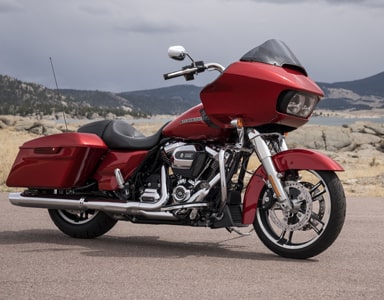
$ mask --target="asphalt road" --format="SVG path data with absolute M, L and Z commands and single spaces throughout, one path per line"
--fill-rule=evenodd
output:
M 15 207 L 8 202 L 6 193 L 0 193 L 0 299 L 269 299 L 384 299 L 384 198 L 347 198 L 347 219 L 340 237 L 326 252 L 310 260 L 291 260 L 278 257 L 263 246 L 254 233 L 247 237 L 239 237 L 222 229 L 216 230 L 200 228 L 146 225 L 137 225 L 121 221 L 107 234 L 95 240 L 78 240 L 67 237 L 54 227 L 45 209 Z

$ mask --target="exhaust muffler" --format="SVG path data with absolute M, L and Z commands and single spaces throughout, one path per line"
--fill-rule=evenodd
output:
M 168 197 L 165 166 L 161 168 L 161 196 L 159 200 L 153 203 L 132 202 L 120 203 L 104 201 L 89 201 L 84 197 L 77 199 L 51 198 L 39 197 L 25 196 L 20 193 L 9 193 L 9 201 L 14 205 L 24 207 L 44 208 L 49 209 L 76 210 L 97 210 L 112 214 L 153 216 L 157 214 L 163 219 L 165 218 L 175 219 L 174 215 L 170 213 L 160 211 L 161 207 L 167 202 Z

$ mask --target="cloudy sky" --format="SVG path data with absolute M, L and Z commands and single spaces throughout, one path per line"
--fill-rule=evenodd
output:
M 249 50 L 273 37 L 285 41 L 306 68 L 312 78 L 317 81 L 330 82 L 344 81 L 364 78 L 384 71 L 384 0 L 184 0 L 65 0 L 0 0 L 0 74 L 12 76 L 24 81 L 39 83 L 52 88 L 55 86 L 49 58 L 53 61 L 60 88 L 108 90 L 118 92 L 160 87 L 185 83 L 181 78 L 168 81 L 163 81 L 162 74 L 179 69 L 184 64 L 168 59 L 167 50 L 170 45 L 182 44 L 195 59 L 221 63 L 225 66 L 238 59 Z M 194 84 L 204 85 L 213 75 L 200 74 Z

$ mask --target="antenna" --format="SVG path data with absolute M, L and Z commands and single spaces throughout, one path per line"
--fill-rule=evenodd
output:
M 52 59 L 53 58 L 49 57 L 52 70 L 53 74 L 56 87 L 56 89 L 58 100 L 60 100 L 60 94 L 57 81 L 54 68 L 53 64 Z M 63 111 L 63 116 L 66 129 L 67 133 L 68 132 L 68 128 L 65 114 L 65 111 Z

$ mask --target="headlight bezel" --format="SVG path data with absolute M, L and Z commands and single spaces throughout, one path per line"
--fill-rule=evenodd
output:
M 310 93 L 301 91 L 290 90 L 286 90 L 280 94 L 277 104 L 277 111 L 284 114 L 291 115 L 297 117 L 306 119 L 311 116 L 315 108 L 320 100 L 320 96 L 315 94 Z

